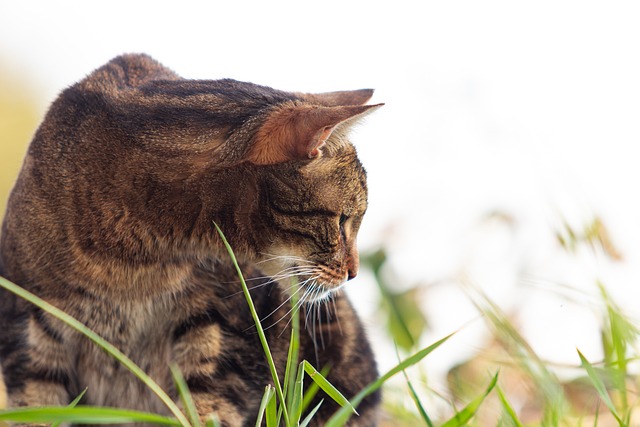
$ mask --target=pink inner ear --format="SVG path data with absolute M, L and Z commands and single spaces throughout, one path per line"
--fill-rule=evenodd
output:
M 256 134 L 246 160 L 258 165 L 276 164 L 290 160 L 314 159 L 322 154 L 320 150 L 337 126 L 341 123 L 377 108 L 383 104 L 328 107 L 313 105 L 302 105 L 291 102 L 276 107 L 269 115 Z
M 310 149 L 308 153 L 308 158 L 314 158 L 318 157 L 320 153 L 319 149 L 323 147 L 335 128 L 335 126 L 327 126 L 322 129 L 312 140 L 310 145 Z

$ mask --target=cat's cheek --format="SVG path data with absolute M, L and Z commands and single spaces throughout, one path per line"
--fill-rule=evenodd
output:
M 286 270 L 296 265 L 299 265 L 304 258 L 300 256 L 297 252 L 290 247 L 275 244 L 271 246 L 261 254 L 261 258 L 257 260 L 257 265 L 263 273 L 273 277 L 279 277 Z

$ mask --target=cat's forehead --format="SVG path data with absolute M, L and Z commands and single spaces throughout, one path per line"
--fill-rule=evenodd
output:
M 331 175 L 359 176 L 366 176 L 365 171 L 358 157 L 354 146 L 350 143 L 343 140 L 340 146 L 334 145 L 332 151 L 323 147 L 322 154 L 320 158 L 311 161 L 301 169 L 305 172 L 304 173 L 310 176 L 314 175 L 325 176 Z
M 346 199 L 351 198 L 357 199 L 359 204 L 366 203 L 367 190 L 366 179 L 366 172 L 358 158 L 354 147 L 350 144 L 343 147 L 338 153 L 331 155 L 327 155 L 311 162 L 302 168 L 302 172 L 306 179 L 313 181 L 317 186 L 322 188 L 324 193 L 335 193 L 335 197 L 341 197 Z

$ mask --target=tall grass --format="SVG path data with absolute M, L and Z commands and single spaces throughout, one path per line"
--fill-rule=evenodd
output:
M 364 389 L 350 400 L 344 396 L 319 372 L 306 359 L 298 362 L 299 334 L 299 321 L 294 321 L 284 380 L 282 384 L 248 288 L 234 254 L 223 233 L 216 225 L 237 272 L 262 345 L 264 354 L 270 368 L 273 384 L 267 384 L 256 420 L 256 426 L 263 424 L 269 427 L 276 427 L 284 423 L 287 427 L 308 425 L 323 401 L 302 418 L 305 406 L 311 399 L 310 394 L 320 388 L 342 408 L 325 424 L 331 427 L 341 426 L 348 422 L 351 416 L 357 415 L 357 407 L 364 398 L 378 389 L 390 378 L 407 368 L 416 364 L 446 341 L 447 337 L 407 358 Z M 113 424 L 134 422 L 189 427 L 201 427 L 201 423 L 193 405 L 193 401 L 178 367 L 170 366 L 179 396 L 185 409 L 184 413 L 163 389 L 127 356 L 76 319 L 33 294 L 0 276 L 0 287 L 28 301 L 60 320 L 92 341 L 138 377 L 149 388 L 156 394 L 170 411 L 173 417 L 116 408 L 106 408 L 77 405 L 79 397 L 67 407 L 12 408 L 0 411 L 0 422 L 5 421 L 24 423 L 40 423 Z M 304 377 L 310 378 L 317 387 L 308 387 L 304 394 Z M 206 423 L 208 427 L 220 424 L 213 413 Z
M 388 414 L 403 414 L 390 421 L 383 416 L 383 424 L 397 426 L 413 426 L 417 425 L 450 427 L 465 426 L 618 426 L 629 427 L 639 423 L 634 414 L 638 407 L 638 377 L 630 368 L 631 362 L 639 358 L 635 348 L 639 330 L 623 313 L 607 292 L 605 286 L 599 285 L 602 308 L 601 342 L 604 356 L 602 361 L 590 361 L 578 348 L 576 353 L 578 362 L 572 369 L 577 378 L 569 381 L 561 379 L 556 374 L 557 366 L 540 358 L 503 311 L 484 294 L 470 287 L 468 295 L 488 325 L 493 337 L 503 350 L 504 358 L 486 366 L 487 375 L 480 378 L 469 375 L 463 379 L 471 393 L 448 396 L 452 401 L 449 411 L 433 410 L 430 398 L 435 394 L 424 381 L 416 382 L 406 370 L 420 364 L 431 353 L 447 343 L 451 335 L 421 349 L 417 349 L 425 323 L 424 315 L 416 323 L 415 313 L 419 308 L 408 294 L 395 294 L 380 272 L 385 253 L 377 253 L 368 265 L 378 280 L 389 318 L 389 330 L 396 334 L 398 346 L 406 356 L 390 369 L 354 396 L 345 396 L 326 379 L 326 372 L 320 372 L 308 361 L 299 359 L 300 320 L 294 315 L 285 372 L 278 372 L 248 289 L 235 257 L 222 232 L 218 230 L 236 269 L 262 345 L 262 351 L 271 371 L 271 383 L 266 385 L 258 413 L 254 414 L 257 426 L 306 426 L 313 420 L 323 401 L 313 408 L 309 406 L 319 389 L 341 406 L 325 424 L 329 427 L 343 426 L 358 415 L 357 409 L 362 400 L 399 374 L 403 374 L 406 400 L 398 401 L 384 399 Z M 198 415 L 185 382 L 177 366 L 170 367 L 181 402 L 180 406 L 123 353 L 67 314 L 5 279 L 0 277 L 0 286 L 46 311 L 86 336 L 137 376 L 164 402 L 172 416 L 168 416 L 114 408 L 103 408 L 78 405 L 79 397 L 67 407 L 15 408 L 0 411 L 0 424 L 4 421 L 27 423 L 78 423 L 105 424 L 139 422 L 162 425 L 202 427 L 203 422 Z M 520 396 L 513 395 L 510 387 L 515 371 L 526 386 L 531 400 L 535 402 L 537 414 L 526 413 Z M 573 395 L 576 390 L 588 396 L 588 404 L 576 405 Z M 204 423 L 208 427 L 221 425 L 213 413 Z

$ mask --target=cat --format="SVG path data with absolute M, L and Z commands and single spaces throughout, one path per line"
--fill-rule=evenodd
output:
M 240 260 L 279 371 L 284 372 L 290 334 L 290 316 L 299 315 L 306 332 L 301 333 L 301 356 L 320 368 L 329 367 L 328 380 L 350 398 L 377 377 L 376 362 L 360 321 L 341 288 L 359 272 L 356 236 L 367 205 L 366 173 L 348 139 L 349 127 L 382 105 L 365 105 L 374 92 L 368 89 L 317 94 L 292 93 L 234 80 L 187 80 L 145 54 L 128 54 L 117 57 L 62 93 L 50 108 L 31 143 L 8 204 L 0 238 L 0 274 L 75 317 L 126 353 L 169 393 L 177 399 L 168 364 L 175 361 L 185 377 L 201 418 L 215 412 L 224 426 L 254 425 L 264 387 L 271 382 L 269 370 L 235 271 L 213 223 L 220 226 Z M 86 387 L 83 404 L 129 408 L 167 414 L 167 409 L 140 381 L 91 342 L 45 312 L 5 291 L 0 294 L 0 355 L 10 406 L 66 405 Z M 377 425 L 380 396 L 375 392 L 361 403 L 351 425 Z M 320 426 L 339 407 L 320 392 L 314 401 L 325 400 L 313 423 Z M 294 309 L 286 302 L 295 294 L 301 303 Z

